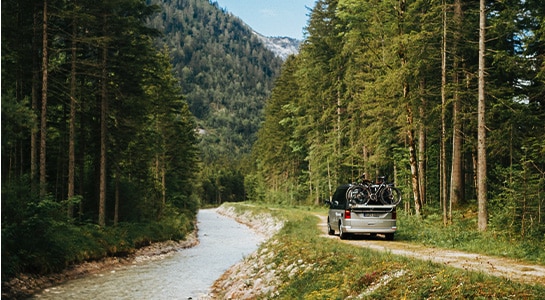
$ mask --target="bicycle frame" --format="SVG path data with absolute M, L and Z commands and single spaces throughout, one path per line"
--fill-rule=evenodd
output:
M 365 172 L 358 179 L 360 182 L 353 183 L 351 187 L 347 190 L 346 197 L 351 203 L 365 205 L 371 202 L 377 203 L 397 205 L 401 200 L 401 194 L 399 190 L 395 188 L 393 183 L 386 183 L 386 176 L 379 176 L 376 184 L 365 178 Z

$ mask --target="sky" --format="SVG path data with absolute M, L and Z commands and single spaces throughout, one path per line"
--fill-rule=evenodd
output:
M 220 7 L 225 9 L 229 12 L 238 17 L 247 24 L 255 31 L 266 36 L 286 36 L 299 39 L 303 39 L 303 28 L 307 25 L 309 10 L 305 7 L 313 8 L 316 0 L 214 0 L 210 2 L 217 2 Z

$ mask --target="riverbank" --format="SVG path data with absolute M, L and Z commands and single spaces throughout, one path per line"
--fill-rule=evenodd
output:
M 123 257 L 108 257 L 95 261 L 90 261 L 80 264 L 70 266 L 62 272 L 43 276 L 28 274 L 21 274 L 8 282 L 4 282 L 2 286 L 2 299 L 24 299 L 38 292 L 66 281 L 102 272 L 106 272 L 122 266 L 136 263 L 146 261 L 162 259 L 180 250 L 196 246 L 199 242 L 197 236 L 198 227 L 195 223 L 195 230 L 189 233 L 184 241 L 171 241 L 159 242 L 137 249 L 135 252 Z
M 439 263 L 426 259 L 418 259 L 394 254 L 386 248 L 374 249 L 341 241 L 337 238 L 328 236 L 322 223 L 322 214 L 295 208 L 289 209 L 272 209 L 261 205 L 235 204 L 224 204 L 222 210 L 226 209 L 238 220 L 243 223 L 249 223 L 251 228 L 260 228 L 258 224 L 268 218 L 257 221 L 259 214 L 269 215 L 269 222 L 283 224 L 279 231 L 265 231 L 269 238 L 262 244 L 258 250 L 231 268 L 219 279 L 215 282 L 209 295 L 205 299 L 291 299 L 295 298 L 336 299 L 391 298 L 418 299 L 441 298 L 457 299 L 492 298 L 541 299 L 545 292 L 545 285 L 539 281 L 518 280 L 486 271 L 486 264 L 475 270 L 460 267 L 452 262 L 457 258 L 450 256 L 446 261 Z M 540 266 L 526 266 L 524 272 L 531 273 Z M 353 242 L 369 244 L 364 237 Z M 369 238 L 369 242 L 373 242 L 376 238 Z M 264 229 L 271 225 L 263 225 Z
M 539 283 L 529 284 L 466 269 L 451 267 L 452 256 L 445 264 L 396 255 L 387 249 L 370 249 L 350 244 L 355 243 L 369 244 L 374 240 L 358 239 L 344 243 L 335 237 L 327 236 L 321 212 L 298 208 L 272 208 L 267 206 L 242 203 L 226 203 L 215 211 L 246 225 L 261 236 L 263 241 L 259 249 L 228 269 L 212 286 L 209 294 L 198 299 L 288 299 L 305 297 L 318 298 L 359 299 L 369 296 L 376 298 L 408 298 L 412 299 L 433 298 L 514 298 L 537 299 L 545 293 L 545 286 Z M 20 293 L 21 297 L 66 280 L 113 269 L 122 265 L 164 258 L 178 250 L 196 245 L 198 241 L 196 231 L 186 240 L 180 243 L 171 242 L 157 243 L 139 250 L 130 257 L 112 258 L 76 266 L 65 272 L 48 278 L 21 278 L 21 285 L 14 284 Z
M 274 252 L 269 252 L 267 248 L 261 248 L 230 268 L 214 283 L 208 296 L 202 299 L 256 299 L 268 294 L 274 294 L 282 280 L 276 277 L 277 271 L 274 264 L 267 264 L 266 261 L 274 256 Z M 252 210 L 243 209 L 250 206 L 224 204 L 217 209 L 217 213 L 233 218 L 238 222 L 246 225 L 259 234 L 267 241 L 282 229 L 284 225 L 284 221 L 271 215 L 270 213 L 253 213 Z
M 194 247 L 199 244 L 198 233 L 198 221 L 194 225 L 195 230 L 188 234 L 186 239 L 182 241 L 174 241 L 158 242 L 138 249 L 133 253 L 129 255 L 121 257 L 108 257 L 98 260 L 73 265 L 67 268 L 62 272 L 41 276 L 29 274 L 21 274 L 8 282 L 4 282 L 2 288 L 2 299 L 25 299 L 41 291 L 47 290 L 64 282 L 92 275 L 108 272 L 115 272 L 115 270 L 122 267 L 147 261 L 161 260 L 170 256 L 181 250 Z M 234 207 L 226 205 L 219 208 L 215 209 L 218 213 L 235 220 L 249 227 L 264 240 L 268 238 L 282 227 L 283 223 L 273 218 L 268 214 L 261 214 L 254 217 L 248 212 L 235 212 Z

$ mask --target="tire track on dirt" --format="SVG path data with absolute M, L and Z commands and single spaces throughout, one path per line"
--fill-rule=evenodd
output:
M 545 266 L 525 263 L 512 259 L 477 254 L 454 250 L 427 247 L 423 245 L 412 244 L 404 242 L 356 238 L 352 240 L 338 240 L 359 247 L 364 247 L 379 251 L 389 252 L 393 254 L 416 258 L 422 260 L 426 260 L 466 270 L 476 271 L 486 273 L 494 276 L 505 277 L 515 281 L 533 284 L 538 284 L 545 285 Z M 320 219 L 319 227 L 323 233 L 323 237 L 339 239 L 336 235 L 331 236 L 327 234 L 327 216 L 317 215 Z

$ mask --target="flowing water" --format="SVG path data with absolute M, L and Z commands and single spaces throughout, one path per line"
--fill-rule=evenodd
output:
M 219 215 L 213 210 L 202 210 L 198 212 L 199 246 L 182 250 L 161 260 L 143 262 L 121 267 L 115 270 L 70 281 L 35 295 L 35 299 L 182 299 L 196 299 L 208 292 L 210 286 L 230 267 L 257 249 L 258 244 L 263 240 L 247 227 L 238 223 L 232 219 Z

